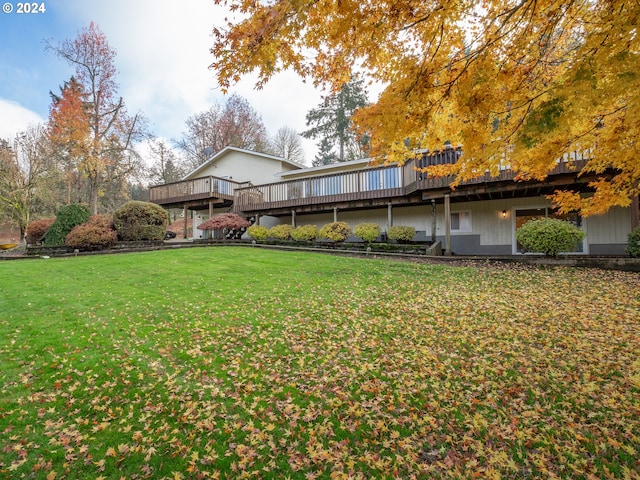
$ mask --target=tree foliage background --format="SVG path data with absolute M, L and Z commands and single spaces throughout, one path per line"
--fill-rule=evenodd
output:
M 176 146 L 183 152 L 189 170 L 193 170 L 204 163 L 213 155 L 228 146 L 265 152 L 269 147 L 269 140 L 266 128 L 261 117 L 245 98 L 234 94 L 227 98 L 225 104 L 214 104 L 206 110 L 189 117 L 186 122 L 186 130 L 180 139 L 176 141 Z
M 106 188 L 124 189 L 126 181 L 140 169 L 139 157 L 133 146 L 144 137 L 145 130 L 144 120 L 141 114 L 129 115 L 122 97 L 118 97 L 118 85 L 116 81 L 115 50 L 110 46 L 106 37 L 97 25 L 91 22 L 89 26 L 80 31 L 75 39 L 68 39 L 57 45 L 49 43 L 47 48 L 75 68 L 75 74 L 71 81 L 63 87 L 60 99 L 53 97 L 50 119 L 51 139 L 58 148 L 66 152 L 68 165 L 75 165 L 79 174 L 86 179 L 89 203 L 94 214 L 99 211 L 99 199 L 104 196 Z
M 365 72 L 370 79 L 386 86 L 375 104 L 358 111 L 355 121 L 361 132 L 371 134 L 373 154 L 389 160 L 404 160 L 417 148 L 440 149 L 445 142 L 464 145 L 464 154 L 455 165 L 432 170 L 432 174 L 454 174 L 457 182 L 508 166 L 520 173 L 519 179 L 543 179 L 562 157 L 571 161 L 576 150 L 588 158 L 581 174 L 593 176 L 591 196 L 582 196 L 577 192 L 557 192 L 553 199 L 565 211 L 579 209 L 583 215 L 602 213 L 612 206 L 627 206 L 639 192 L 640 168 L 637 134 L 640 126 L 640 39 L 636 32 L 640 19 L 639 2 L 611 1 L 504 0 L 435 2 L 430 0 L 319 1 L 302 3 L 292 0 L 278 0 L 266 3 L 241 0 L 215 0 L 237 14 L 214 31 L 213 64 L 221 88 L 228 88 L 244 75 L 256 71 L 259 88 L 277 72 L 290 69 L 336 91 L 356 72 Z
M 352 118 L 357 109 L 364 107 L 368 104 L 367 93 L 362 79 L 354 78 L 341 86 L 339 91 L 325 97 L 321 104 L 307 113 L 306 118 L 307 130 L 302 132 L 302 136 L 319 140 L 319 153 L 313 161 L 314 166 L 363 158 L 367 155 L 369 139 L 367 135 L 359 135 L 354 129 Z M 338 151 L 337 155 L 332 153 L 334 146 Z

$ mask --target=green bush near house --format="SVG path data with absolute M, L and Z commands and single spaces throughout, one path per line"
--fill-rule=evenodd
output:
M 640 226 L 631 232 L 628 236 L 628 243 L 626 249 L 627 253 L 632 257 L 640 257 Z
M 304 241 L 311 242 L 315 241 L 319 234 L 316 225 L 305 225 L 294 228 L 291 232 L 291 238 L 295 241 Z
M 334 222 L 332 223 L 326 224 L 320 229 L 319 233 L 319 237 L 337 242 L 342 242 L 346 240 L 349 236 L 351 234 L 351 230 L 348 224 L 344 222 Z
M 55 220 L 46 232 L 44 236 L 44 245 L 49 246 L 56 246 L 65 245 L 66 236 L 70 233 L 73 228 L 88 221 L 90 217 L 89 209 L 86 205 L 74 204 L 61 207 L 57 213 Z
M 372 223 L 362 223 L 357 225 L 354 229 L 354 235 L 360 238 L 365 242 L 370 243 L 376 240 L 380 234 L 380 228 L 378 224 Z
M 158 205 L 150 202 L 134 201 L 130 201 L 121 206 L 114 214 L 113 219 L 116 230 L 120 239 L 124 241 L 162 241 L 165 235 L 168 222 L 168 216 L 165 210 Z
M 252 225 L 247 229 L 247 233 L 252 240 L 260 241 L 265 240 L 268 236 L 268 230 L 266 227 L 259 225 Z
M 112 216 L 108 214 L 98 214 L 90 217 L 89 221 L 75 227 L 66 237 L 65 242 L 67 246 L 81 250 L 91 250 L 109 248 L 117 243 L 117 233 L 115 230 Z
M 398 242 L 404 243 L 409 242 L 415 237 L 416 231 L 414 227 L 410 226 L 393 226 L 388 229 L 387 234 L 389 240 L 394 240 Z
M 268 230 L 268 237 L 273 238 L 280 240 L 291 240 L 291 234 L 293 227 L 289 224 L 280 224 L 282 225 L 277 225 L 273 227 Z
M 574 250 L 577 246 L 585 237 L 585 232 L 578 227 L 571 223 L 563 220 L 552 218 L 542 218 L 544 219 L 532 220 L 526 223 L 516 231 L 516 240 L 529 252 L 543 253 L 549 256 L 556 256 L 562 252 L 568 252 Z

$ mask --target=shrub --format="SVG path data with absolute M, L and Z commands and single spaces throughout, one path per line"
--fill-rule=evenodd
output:
M 631 232 L 628 236 L 628 244 L 626 248 L 627 253 L 632 257 L 640 257 L 640 226 Z
M 26 231 L 26 242 L 29 244 L 35 244 L 42 243 L 45 235 L 47 231 L 55 221 L 55 218 L 47 218 L 43 219 L 37 220 L 28 224 Z
M 319 233 L 319 237 L 327 239 L 338 242 L 342 242 L 346 240 L 349 236 L 351 234 L 351 230 L 348 224 L 344 222 L 334 222 L 325 225 L 321 228 Z
M 527 222 L 516 231 L 516 239 L 527 251 L 543 253 L 550 256 L 556 256 L 558 253 L 572 251 L 585 236 L 585 233 L 578 227 L 569 222 L 558 219 L 550 218 L 544 218 Z
M 283 224 L 274 226 L 268 230 L 268 237 L 269 237 L 281 240 L 287 240 L 291 239 L 291 233 L 293 229 L 290 224 Z
M 221 213 L 213 216 L 198 226 L 197 228 L 204 231 L 211 230 L 228 230 L 239 229 L 249 227 L 250 223 L 248 221 L 237 214 L 233 213 Z
M 318 228 L 314 225 L 305 225 L 294 228 L 291 232 L 291 236 L 294 241 L 304 241 L 311 242 L 315 241 L 318 236 Z
M 112 216 L 107 214 L 101 214 L 90 217 L 89 221 L 73 228 L 71 232 L 67 235 L 65 242 L 67 246 L 81 250 L 88 250 L 108 248 L 116 244 L 117 240 L 117 233 L 114 227 Z
M 72 204 L 61 207 L 57 213 L 55 220 L 44 236 L 44 244 L 49 246 L 58 245 L 64 245 L 66 237 L 74 227 L 88 221 L 90 215 L 88 206 L 76 204 Z
M 253 240 L 260 241 L 265 240 L 268 236 L 268 230 L 266 227 L 259 225 L 252 225 L 247 229 L 247 233 Z
M 415 227 L 409 226 L 391 226 L 387 232 L 387 236 L 389 240 L 394 240 L 398 242 L 406 243 L 411 241 L 414 237 L 416 233 Z
M 116 210 L 113 217 L 114 224 L 119 238 L 124 241 L 144 241 L 163 240 L 165 234 L 168 221 L 168 216 L 165 210 L 157 204 L 139 201 L 131 201 L 126 203 Z
M 372 223 L 362 223 L 355 226 L 354 234 L 365 242 L 370 243 L 376 240 L 380 234 L 380 228 L 378 224 Z

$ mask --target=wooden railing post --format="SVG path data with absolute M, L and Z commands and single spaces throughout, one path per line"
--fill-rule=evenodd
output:
M 444 205 L 445 227 L 445 255 L 451 255 L 451 226 L 450 203 L 450 197 L 448 193 L 444 197 Z
M 187 216 L 188 212 L 188 209 L 186 205 L 184 205 L 183 208 L 184 227 L 183 230 L 183 238 L 186 239 L 188 238 L 188 220 Z
M 436 240 L 436 204 L 435 199 L 431 199 L 431 240 L 434 244 Z

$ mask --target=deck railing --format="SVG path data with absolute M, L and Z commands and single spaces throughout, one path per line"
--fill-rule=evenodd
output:
M 236 190 L 250 185 L 250 182 L 236 182 L 229 179 L 212 176 L 210 176 L 161 185 L 150 187 L 150 201 L 159 204 L 166 204 L 177 203 L 192 200 L 211 198 L 221 198 L 229 200 L 233 200 L 236 195 Z
M 255 211 L 264 209 L 293 207 L 307 205 L 406 196 L 418 191 L 448 188 L 454 177 L 430 177 L 418 169 L 431 165 L 456 162 L 461 150 L 449 149 L 439 153 L 409 160 L 402 165 L 383 166 L 259 185 L 253 185 L 249 182 L 239 183 L 226 178 L 211 176 L 151 187 L 150 192 L 150 200 L 161 205 L 173 204 L 190 201 L 217 198 L 233 201 L 235 211 Z M 550 175 L 579 171 L 590 157 L 591 152 L 587 151 L 583 153 L 571 153 L 557 160 L 557 165 Z M 497 176 L 492 176 L 488 172 L 473 179 L 461 182 L 461 186 L 515 179 L 516 173 L 505 164 Z
M 453 181 L 455 177 L 431 177 L 416 168 L 425 165 L 421 160 L 411 159 L 401 166 L 384 166 L 334 174 L 252 186 L 237 189 L 234 204 L 237 211 L 254 211 L 262 209 L 283 208 L 305 205 L 384 198 L 410 195 L 416 191 L 424 191 L 436 189 L 446 189 Z M 557 165 L 549 174 L 550 176 L 577 171 L 583 167 L 588 156 L 571 154 L 557 161 Z M 493 182 L 515 180 L 517 173 L 505 166 L 498 175 L 494 176 L 487 172 L 475 178 L 460 183 L 461 186 Z

